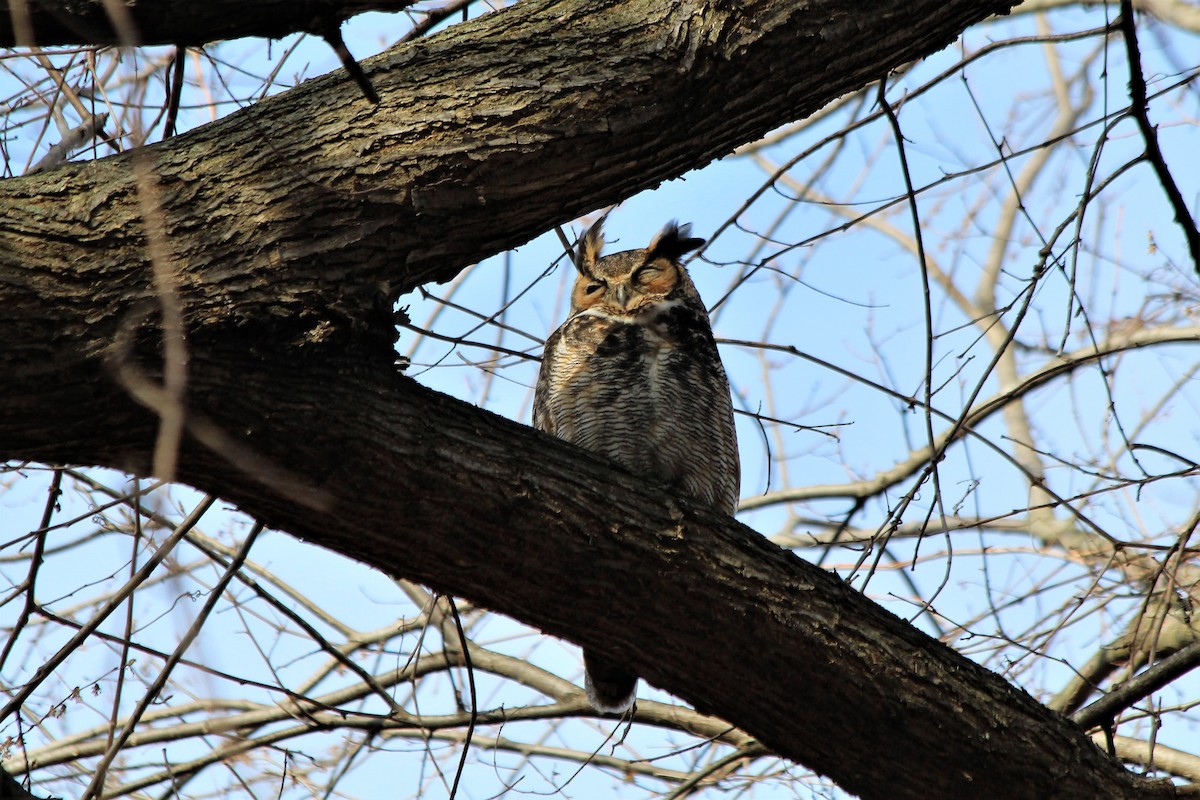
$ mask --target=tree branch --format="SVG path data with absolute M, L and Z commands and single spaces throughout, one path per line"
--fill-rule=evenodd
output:
M 137 33 L 137 45 L 173 44 L 183 46 L 200 46 L 216 40 L 249 37 L 280 38 L 296 32 L 319 32 L 328 25 L 336 26 L 356 15 L 370 11 L 402 11 L 416 0 L 257 0 L 251 3 L 240 0 L 209 0 L 199 3 L 188 0 L 156 0 L 123 4 Z M 107 12 L 105 2 L 97 0 L 0 0 L 0 47 L 76 45 L 128 45 Z
M 831 575 L 777 548 L 732 520 L 689 507 L 557 440 L 431 392 L 400 376 L 347 369 L 342 361 L 307 358 L 284 364 L 230 351 L 208 356 L 195 349 L 189 404 L 225 426 L 243 425 L 261 397 L 272 398 L 269 422 L 246 432 L 257 451 L 283 463 L 313 465 L 313 480 L 336 499 L 326 512 L 313 511 L 243 477 L 219 456 L 189 443 L 180 454 L 181 479 L 223 495 L 272 525 L 383 570 L 480 603 L 629 663 L 649 681 L 751 732 L 773 751 L 806 764 L 863 797 L 996 796 L 1159 797 L 1095 748 L 1079 730 L 1003 680 L 884 611 Z M 138 435 L 123 451 L 153 451 L 154 420 L 137 421 L 119 401 L 94 408 L 115 427 Z M 596 515 L 593 498 L 604 496 L 620 516 Z M 112 454 L 93 452 L 94 460 L 111 464 Z M 239 395 L 228 392 L 233 375 L 241 382 Z M 79 430 L 62 431 L 78 445 Z
M 1195 270 L 1200 274 L 1200 233 L 1161 150 L 1155 128 L 1149 119 L 1147 89 L 1142 70 L 1140 54 L 1137 39 L 1132 0 L 1121 0 L 1121 16 L 1119 20 L 1129 62 L 1131 110 L 1146 146 L 1146 157 L 1152 166 L 1166 195 L 1177 222 L 1184 234 Z
M 58 239 L 60 263 L 71 263 L 80 224 L 95 232 L 127 230 L 138 212 L 130 161 L 139 157 L 152 161 L 177 258 L 199 274 L 237 264 L 245 272 L 283 276 L 297 263 L 322 262 L 327 275 L 355 292 L 395 297 L 427 281 L 444 281 L 480 257 L 519 245 L 553 226 L 701 166 L 895 67 L 948 44 L 965 25 L 1012 3 L 880 3 L 867 15 L 851 16 L 834 0 L 821 7 L 792 0 L 760 0 L 732 5 L 722 3 L 610 0 L 599 2 L 533 0 L 462 24 L 424 43 L 401 47 L 362 64 L 382 103 L 371 109 L 341 70 L 147 151 L 61 168 L 48 177 L 0 184 L 0 208 L 22 204 L 57 185 L 74 201 L 44 208 L 35 227 L 0 220 L 0 235 L 28 237 L 38 246 Z M 89 236 L 88 250 L 97 274 L 139 263 L 145 247 L 137 225 L 124 237 Z M 211 305 L 226 306 L 229 294 L 212 280 Z M 355 316 L 363 316 L 362 296 L 342 298 Z M 283 295 L 277 301 L 290 306 L 301 299 Z
M 1089 729 L 1112 722 L 1116 715 L 1200 665 L 1200 640 L 1192 643 L 1164 658 L 1149 669 L 1117 687 L 1103 697 L 1075 713 L 1072 718 L 1082 728 Z

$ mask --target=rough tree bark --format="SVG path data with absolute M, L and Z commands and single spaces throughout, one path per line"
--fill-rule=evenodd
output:
M 394 372 L 389 304 L 400 294 L 580 214 L 678 175 L 952 40 L 963 27 L 1010 4 L 955 0 L 861 4 L 854 0 L 723 2 L 542 2 L 531 0 L 365 64 L 383 102 L 373 107 L 340 75 L 319 79 L 184 137 L 130 154 L 0 184 L 0 456 L 148 470 L 159 420 L 130 396 L 163 405 L 142 381 L 159 373 L 159 305 L 150 256 L 172 273 L 187 328 L 186 438 L 177 477 L 234 502 L 271 525 L 381 569 L 459 595 L 631 664 L 651 682 L 751 732 L 771 749 L 823 773 L 864 798 L 992 797 L 1171 797 L 1170 787 L 1141 781 L 1103 754 L 1083 733 L 1003 680 L 897 619 L 840 582 L 728 519 L 695 510 L 556 440 L 425 389 Z

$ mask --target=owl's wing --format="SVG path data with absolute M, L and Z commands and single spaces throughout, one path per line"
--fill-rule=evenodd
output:
M 561 335 L 561 328 L 547 338 L 543 354 L 541 366 L 536 384 L 532 412 L 532 425 L 537 429 L 557 436 L 552 414 L 550 410 L 551 382 L 554 369 L 558 341 Z

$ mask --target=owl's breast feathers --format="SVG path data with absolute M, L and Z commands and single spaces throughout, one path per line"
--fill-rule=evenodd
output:
M 683 302 L 668 302 L 640 314 L 616 315 L 597 310 L 581 313 L 566 322 L 548 339 L 534 403 L 534 426 L 619 463 L 633 473 L 650 477 L 731 515 L 737 508 L 739 470 L 728 383 L 703 309 Z

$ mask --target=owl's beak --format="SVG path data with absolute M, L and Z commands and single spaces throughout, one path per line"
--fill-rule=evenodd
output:
M 615 288 L 615 296 L 619 307 L 623 309 L 626 308 L 630 298 L 630 287 L 625 284 L 618 284 Z

